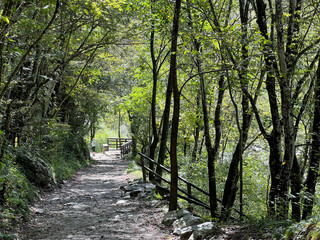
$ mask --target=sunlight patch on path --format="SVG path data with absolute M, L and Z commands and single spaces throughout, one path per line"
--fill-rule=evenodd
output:
M 20 233 L 21 239 L 36 240 L 46 239 L 49 240 L 55 240 L 72 239 L 76 240 L 93 239 L 123 240 L 134 239 L 151 239 L 155 240 L 170 239 L 176 239 L 169 235 L 169 230 L 165 230 L 160 223 L 163 213 L 161 209 L 152 208 L 149 202 L 143 202 L 136 199 L 123 199 L 123 192 L 119 188 L 127 183 L 130 177 L 125 171 L 129 162 L 120 158 L 120 152 L 111 151 L 105 154 L 96 154 L 95 158 L 96 162 L 92 167 L 86 168 L 76 174 L 72 180 L 63 185 L 62 189 L 58 189 L 53 192 L 44 194 L 41 201 L 37 202 L 33 207 L 33 212 L 29 222 L 21 229 Z

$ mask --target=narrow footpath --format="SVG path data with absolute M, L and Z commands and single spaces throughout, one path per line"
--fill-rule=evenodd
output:
M 95 158 L 96 162 L 90 167 L 84 169 L 76 174 L 73 179 L 65 183 L 60 189 L 41 195 L 41 199 L 33 205 L 30 221 L 20 228 L 18 234 L 18 239 L 29 240 L 33 239 L 38 240 L 46 239 L 51 240 L 60 240 L 69 239 L 80 240 L 105 239 L 109 240 L 150 239 L 158 240 L 165 239 L 177 239 L 161 223 L 163 213 L 162 209 L 151 207 L 151 204 L 147 201 L 135 199 L 123 199 L 124 195 L 122 190 L 120 190 L 120 186 L 126 185 L 131 176 L 125 172 L 129 162 L 120 158 L 120 153 L 117 151 L 111 151 L 104 154 L 96 154 Z

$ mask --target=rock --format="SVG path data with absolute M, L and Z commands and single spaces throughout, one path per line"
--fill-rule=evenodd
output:
M 200 224 L 185 228 L 181 230 L 180 239 L 183 240 L 199 240 L 203 239 L 208 236 L 214 234 L 217 230 L 217 228 L 215 224 L 211 222 L 207 222 Z
M 163 218 L 162 223 L 163 224 L 166 226 L 170 226 L 174 223 L 173 222 L 182 217 L 185 215 L 193 215 L 190 212 L 184 209 L 179 209 L 181 210 L 171 211 L 167 212 Z
M 195 226 L 191 226 L 181 229 L 180 234 L 180 240 L 187 240 L 189 239 L 193 232 L 196 228 Z
M 159 201 L 157 200 L 154 200 L 150 201 L 151 208 L 152 207 L 157 207 L 157 206 L 159 203 Z
M 49 190 L 52 190 L 56 184 L 52 172 L 51 167 L 41 159 L 36 157 L 32 157 L 27 153 L 23 152 L 20 150 L 21 151 L 17 151 L 16 161 L 22 169 L 22 171 L 30 182 L 32 182 L 35 186 Z
M 156 188 L 156 186 L 154 184 L 150 183 L 146 183 L 144 187 L 145 187 L 145 191 L 148 192 L 152 192 L 153 194 L 153 192 Z
M 134 185 L 124 186 L 122 189 L 126 192 L 141 191 L 139 192 L 144 191 L 144 185 L 140 184 L 138 185 Z
M 138 179 L 138 180 L 131 182 L 126 186 L 121 186 L 120 189 L 122 189 L 125 193 L 129 194 L 131 198 L 141 197 L 142 198 L 148 198 L 152 196 L 154 189 L 157 187 L 153 184 L 149 183 L 143 183 L 143 181 L 142 179 Z
M 141 192 L 141 194 L 140 192 L 138 196 L 141 198 L 148 198 L 150 195 L 150 193 L 146 192 Z
M 116 202 L 115 205 L 128 205 L 129 203 L 129 201 L 125 200 L 120 200 Z
M 180 235 L 182 229 L 188 227 L 193 226 L 199 224 L 203 223 L 202 222 L 201 218 L 190 214 L 186 214 L 188 215 L 185 215 L 181 218 L 173 222 L 173 226 L 174 230 L 173 234 L 178 235 Z

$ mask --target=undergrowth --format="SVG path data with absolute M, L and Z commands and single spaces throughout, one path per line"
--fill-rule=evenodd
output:
M 320 239 L 320 214 L 313 215 L 310 219 L 301 221 L 297 223 L 292 224 L 287 230 L 283 238 L 285 240 L 292 240 L 305 239 L 316 240 Z
M 60 184 L 65 180 L 71 178 L 77 170 L 92 163 L 87 147 L 87 143 L 78 135 L 74 134 L 66 128 L 60 125 L 52 127 L 50 132 L 40 138 L 31 139 L 23 144 L 19 144 L 18 148 L 27 153 L 32 157 L 39 158 L 43 160 L 51 169 L 56 183 Z M 15 158 L 16 148 L 8 146 L 3 158 L 0 161 L 0 239 L 13 239 L 11 235 L 6 234 L 13 229 L 16 223 L 27 220 L 30 212 L 29 205 L 37 199 L 42 189 L 34 186 L 27 177 L 23 174 L 24 170 L 16 163 Z
M 1 202 L 0 207 L 0 239 L 9 239 L 12 237 L 6 234 L 7 231 L 18 222 L 21 220 L 27 220 L 29 213 L 29 204 L 33 202 L 37 197 L 38 193 L 34 187 L 26 178 L 21 172 L 18 166 L 12 161 L 13 157 L 11 153 L 7 152 L 4 157 L 1 163 L 0 174 L 0 186 L 1 194 L 0 198 Z

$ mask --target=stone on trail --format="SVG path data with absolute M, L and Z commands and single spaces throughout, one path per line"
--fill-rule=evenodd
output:
M 126 205 L 130 203 L 129 201 L 125 200 L 120 200 L 116 202 L 115 205 Z
M 174 230 L 173 234 L 178 235 L 180 235 L 182 229 L 187 227 L 192 226 L 199 224 L 203 223 L 202 222 L 201 218 L 190 214 L 186 214 L 188 215 L 185 215 L 181 218 L 173 222 L 173 226 Z
M 181 230 L 180 239 L 183 240 L 200 240 L 211 235 L 212 235 L 218 230 L 216 225 L 214 223 L 210 222 L 206 222 L 201 224 L 188 227 Z
M 179 209 L 181 210 L 170 211 L 165 214 L 163 218 L 162 223 L 163 224 L 166 226 L 171 226 L 173 223 L 175 221 L 180 218 L 181 218 L 186 215 L 191 215 L 193 214 L 184 209 Z
M 125 186 L 123 186 L 119 187 L 132 198 L 140 197 L 143 198 L 147 198 L 147 197 L 152 195 L 154 190 L 157 187 L 153 184 L 149 183 L 144 183 L 143 180 L 138 179 L 140 180 L 130 182 L 129 185 Z

